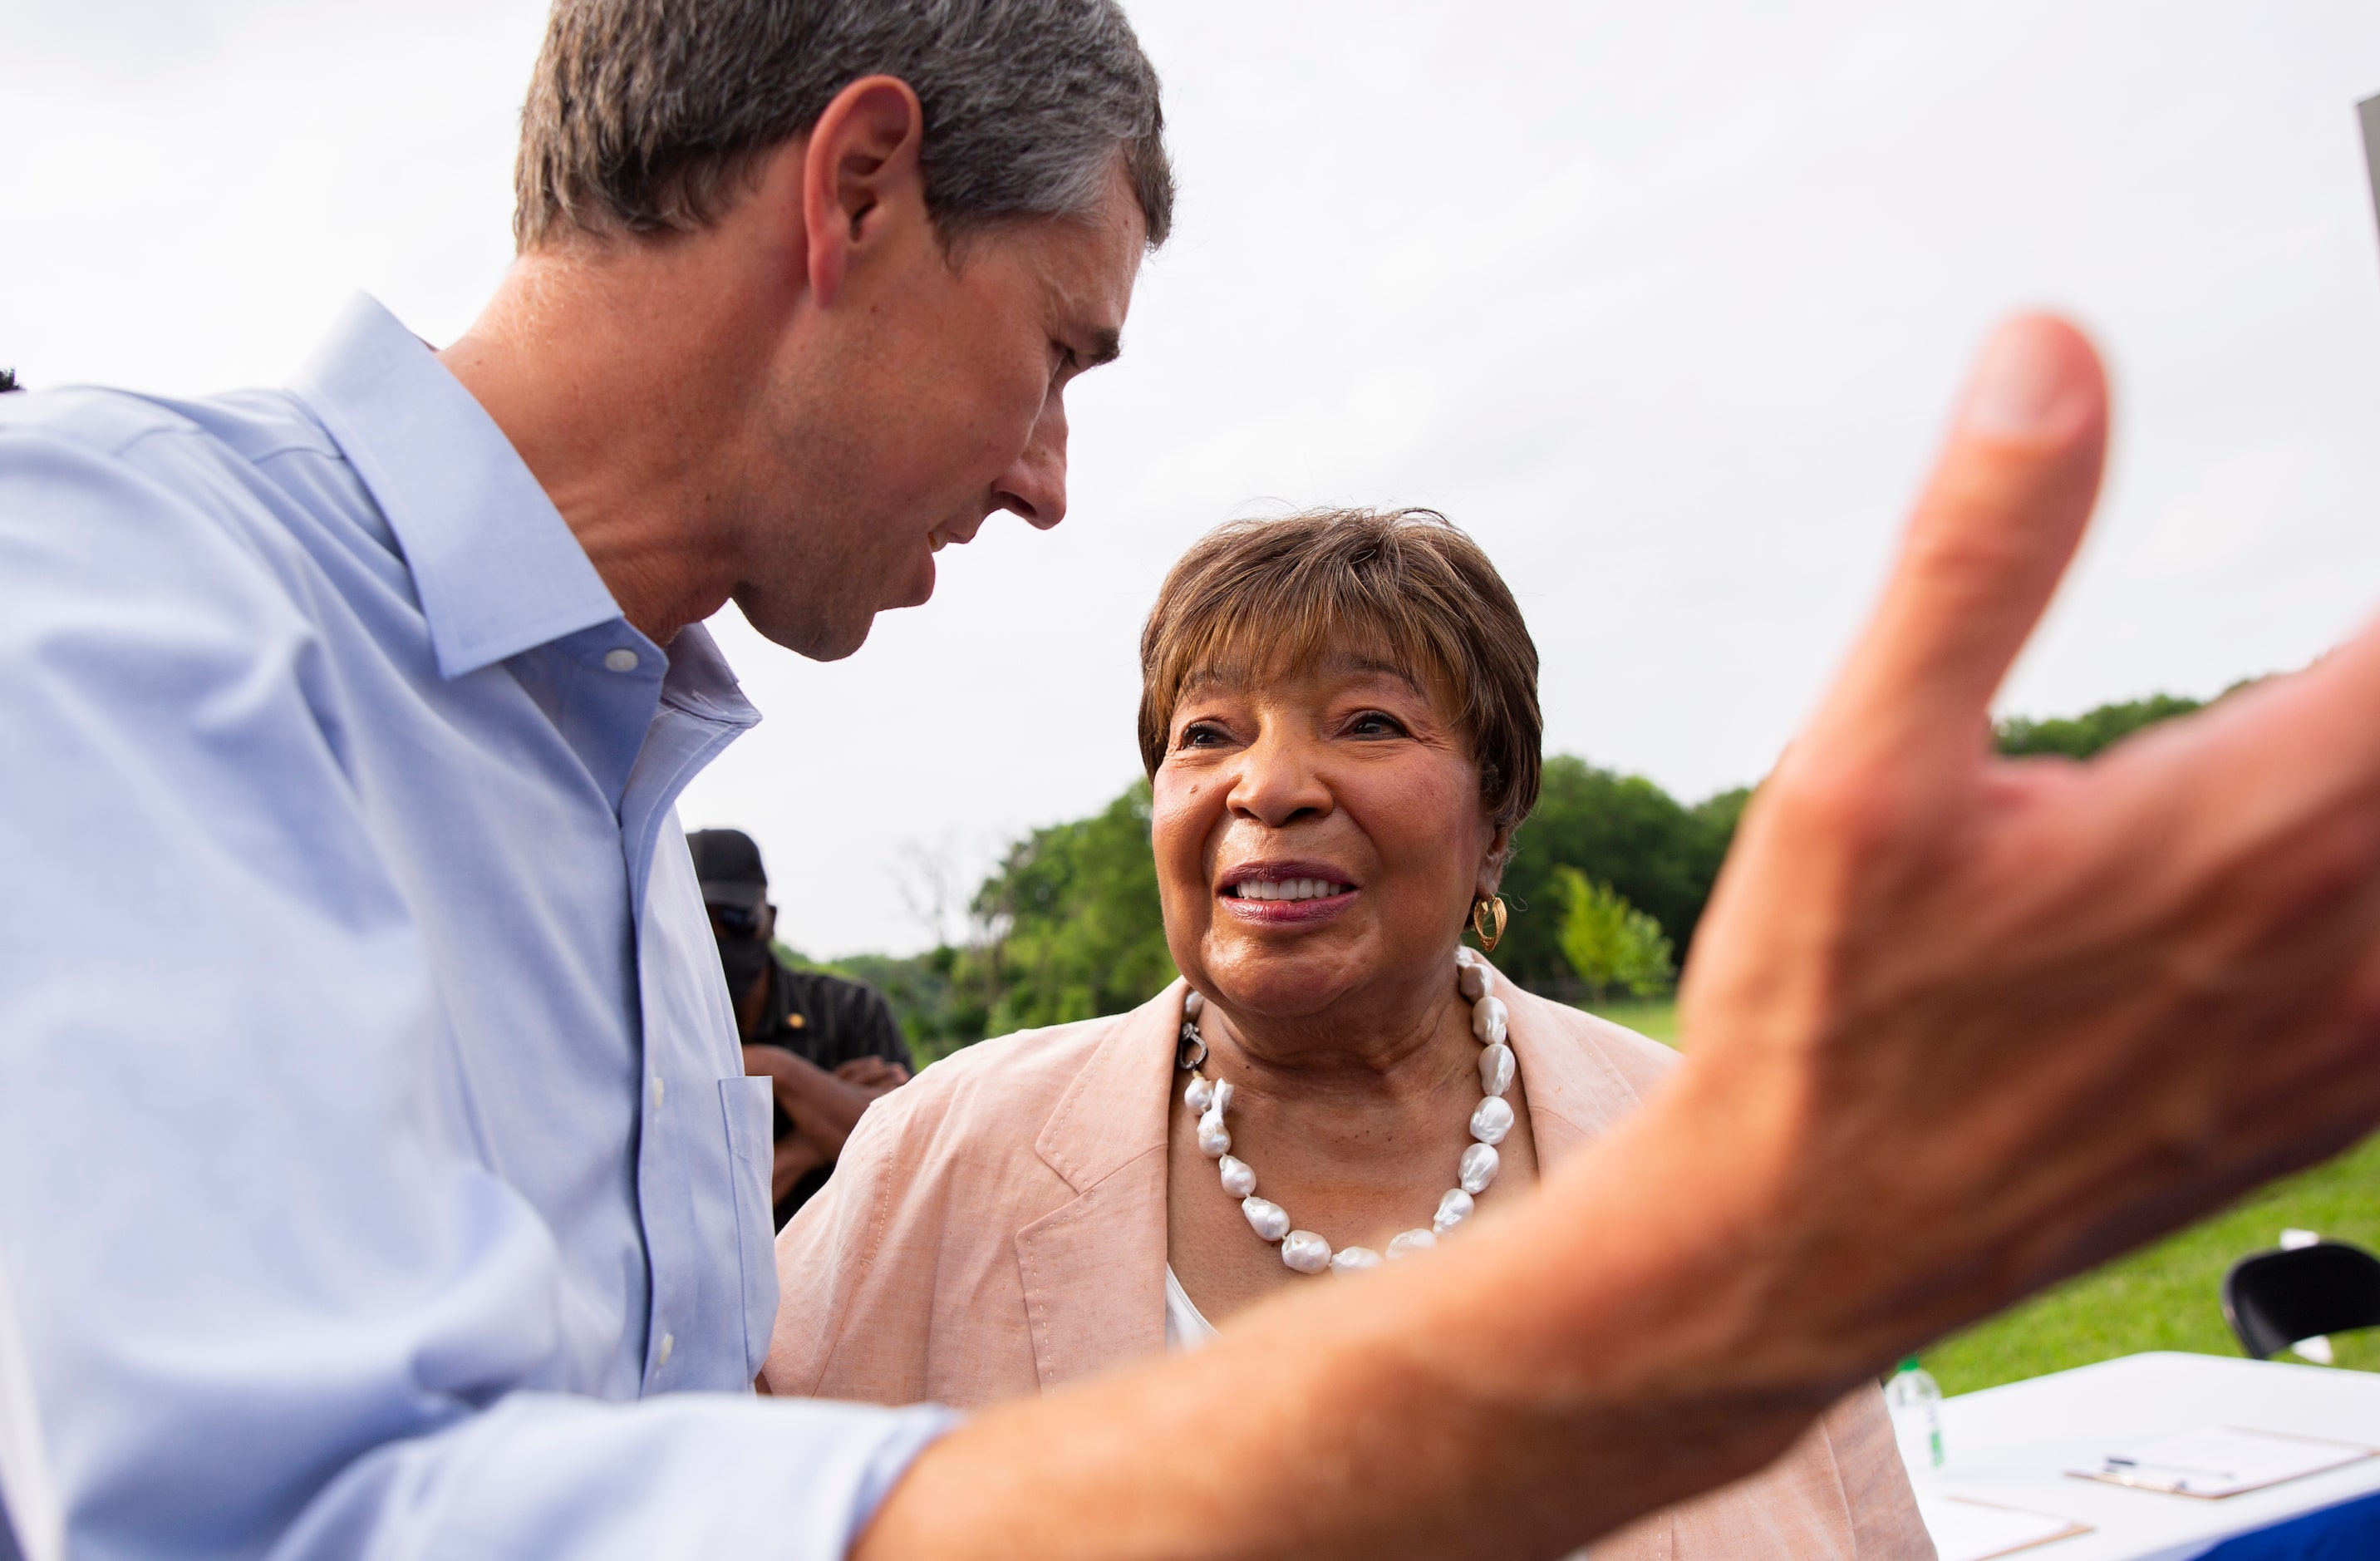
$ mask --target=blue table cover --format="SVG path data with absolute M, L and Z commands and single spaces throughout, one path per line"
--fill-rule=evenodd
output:
M 2380 1494 L 2344 1502 L 2222 1543 L 2204 1554 L 2204 1561 L 2368 1561 L 2380 1556 Z

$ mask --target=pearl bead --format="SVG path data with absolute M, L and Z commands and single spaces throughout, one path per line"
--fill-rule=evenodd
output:
M 1290 1233 L 1291 1225 L 1288 1214 L 1281 1206 L 1262 1198 L 1250 1196 L 1243 1200 L 1241 1206 L 1250 1226 L 1261 1238 L 1269 1242 L 1281 1240 Z
M 1474 962 L 1462 967 L 1458 973 L 1458 988 L 1463 996 L 1475 1003 L 1493 993 L 1494 974 L 1491 969 L 1483 962 Z
M 1511 1104 L 1501 1097 L 1490 1096 L 1483 1100 L 1471 1116 L 1469 1126 L 1472 1136 L 1479 1142 L 1491 1145 L 1500 1143 L 1513 1127 L 1515 1116 Z M 1201 1135 L 1202 1148 L 1205 1141 L 1205 1128 L 1202 1121 Z
M 1483 1093 L 1488 1096 L 1500 1096 L 1506 1093 L 1516 1073 L 1516 1059 L 1510 1046 L 1500 1042 L 1488 1046 L 1481 1053 L 1478 1065 Z
M 1231 1081 L 1219 1079 L 1213 1085 L 1210 1104 L 1213 1111 L 1220 1115 L 1228 1111 L 1233 1099 L 1234 1091 Z
M 1475 1196 L 1485 1191 L 1494 1181 L 1500 1166 L 1500 1157 L 1498 1149 L 1485 1142 L 1475 1142 L 1463 1152 L 1459 1167 L 1459 1181 L 1463 1190 Z
M 1201 1152 L 1210 1158 L 1218 1158 L 1229 1151 L 1232 1141 L 1220 1110 L 1210 1108 L 1200 1117 L 1197 1127 L 1197 1141 Z M 1475 1114 L 1474 1129 L 1476 1135 L 1476 1114 Z
M 1471 1215 L 1475 1207 L 1473 1197 L 1459 1188 L 1451 1189 L 1442 1196 L 1433 1219 L 1433 1230 L 1441 1235 L 1451 1230 Z
M 1255 1172 L 1245 1163 L 1227 1153 L 1220 1158 L 1219 1165 L 1221 1185 L 1228 1193 L 1235 1198 L 1245 1199 L 1254 1192 L 1257 1183 Z
M 1475 1004 L 1472 1015 L 1472 1027 L 1475 1037 L 1484 1044 L 1500 1043 L 1506 1040 L 1508 1029 L 1508 1010 L 1501 1000 L 1493 996 L 1484 996 Z
M 1202 1115 L 1212 1105 L 1213 1090 L 1212 1082 L 1202 1076 L 1193 1078 L 1184 1091 L 1184 1097 L 1185 1104 L 1194 1114 Z
M 1386 1255 L 1389 1260 L 1398 1260 L 1435 1247 L 1438 1241 L 1434 1232 L 1428 1229 L 1416 1228 L 1402 1232 L 1391 1239 L 1387 1248 Z
M 1354 1272 L 1378 1266 L 1382 1261 L 1380 1254 L 1367 1248 L 1354 1246 L 1342 1249 L 1333 1254 L 1330 1261 L 1330 1266 L 1334 1272 L 1344 1273 Z
M 1186 992 L 1183 1006 L 1183 1013 L 1184 1019 L 1194 1021 L 1199 1018 L 1205 1005 L 1205 1001 L 1201 993 L 1194 989 Z
M 1466 945 L 1458 945 L 1455 953 L 1455 963 L 1459 970 L 1474 967 L 1481 963 L 1481 957 L 1477 953 Z
M 1314 1232 L 1299 1230 L 1291 1232 L 1281 1240 L 1281 1256 L 1285 1265 L 1297 1272 L 1310 1274 L 1322 1273 L 1330 1267 L 1332 1260 L 1331 1250 L 1325 1240 Z

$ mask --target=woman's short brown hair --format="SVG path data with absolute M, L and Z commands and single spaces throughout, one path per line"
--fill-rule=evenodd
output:
M 1143 631 L 1139 737 L 1145 766 L 1152 778 L 1166 754 L 1174 710 L 1186 681 L 1197 673 L 1237 661 L 1258 672 L 1297 664 L 1334 645 L 1354 644 L 1382 654 L 1425 687 L 1440 679 L 1462 703 L 1461 718 L 1479 769 L 1483 807 L 1498 830 L 1510 830 L 1525 818 L 1536 800 L 1541 774 L 1542 719 L 1536 693 L 1537 654 L 1514 598 L 1485 554 L 1468 536 L 1436 511 L 1338 509 L 1228 523 L 1201 539 L 1169 572 Z

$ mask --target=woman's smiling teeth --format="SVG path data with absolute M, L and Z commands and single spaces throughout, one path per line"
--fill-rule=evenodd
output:
M 1335 896 L 1348 891 L 1348 885 L 1319 879 L 1298 879 L 1280 882 L 1247 880 L 1232 886 L 1226 893 L 1240 898 L 1260 900 L 1301 900 Z

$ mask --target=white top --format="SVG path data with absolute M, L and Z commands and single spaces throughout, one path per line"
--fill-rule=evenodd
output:
M 1217 1331 L 1187 1296 L 1169 1262 L 1165 1274 L 1164 1307 L 1165 1346 L 1169 1352 L 1196 1349 L 1216 1335 Z

